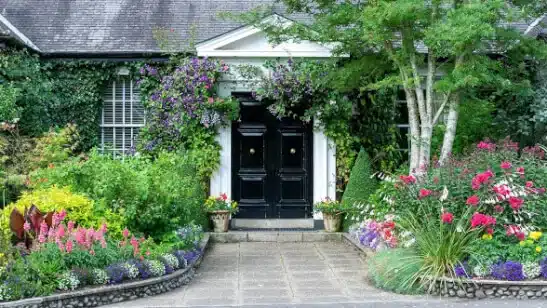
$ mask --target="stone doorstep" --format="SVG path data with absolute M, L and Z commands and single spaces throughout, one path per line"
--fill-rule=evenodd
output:
M 225 233 L 217 233 L 213 232 L 209 233 L 212 242 L 225 243 L 254 242 L 282 242 L 286 243 L 295 242 L 316 242 L 337 241 L 341 241 L 344 234 L 340 232 L 334 233 L 330 233 L 322 231 L 230 231 Z

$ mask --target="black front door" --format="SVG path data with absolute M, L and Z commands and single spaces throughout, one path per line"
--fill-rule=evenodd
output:
M 306 125 L 300 121 L 289 119 L 278 119 L 271 115 L 264 105 L 251 99 L 250 96 L 241 96 L 241 119 L 232 124 L 232 198 L 239 203 L 239 212 L 235 217 L 242 218 L 312 218 L 311 189 L 312 148 L 311 141 L 311 124 Z

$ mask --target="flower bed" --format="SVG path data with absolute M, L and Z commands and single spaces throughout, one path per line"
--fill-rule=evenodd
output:
M 103 224 L 99 229 L 86 228 L 71 221 L 63 222 L 68 215 L 66 211 L 43 213 L 34 205 L 22 214 L 16 210 L 12 211 L 10 225 L 14 233 L 14 239 L 18 240 L 16 251 L 5 266 L 0 267 L 0 301 L 12 301 L 27 298 L 48 296 L 56 292 L 72 291 L 92 286 L 115 285 L 139 279 L 147 279 L 169 275 L 178 270 L 184 270 L 201 256 L 203 249 L 199 245 L 204 233 L 200 226 L 191 225 L 181 228 L 158 243 L 151 238 L 137 237 L 125 228 L 119 235 L 111 235 L 107 233 L 107 224 Z
M 379 287 L 392 290 L 429 292 L 464 297 L 509 296 L 523 298 L 543 296 L 547 275 L 547 238 L 542 232 L 547 226 L 547 165 L 544 148 L 538 146 L 530 148 L 519 149 L 517 144 L 507 139 L 497 144 L 486 141 L 479 143 L 474 151 L 467 156 L 451 158 L 445 165 L 417 170 L 415 174 L 387 177 L 385 182 L 361 212 L 367 214 L 365 222 L 352 228 L 351 233 L 360 246 L 380 251 L 372 264 L 377 266 L 375 280 Z M 489 281 L 498 281 L 502 289 L 491 287 Z M 523 282 L 524 287 L 517 289 L 517 282 Z M 382 258 L 390 258 L 391 262 L 382 262 Z M 406 271 L 408 275 L 404 278 L 399 274 Z M 392 253 L 382 251 L 397 248 Z M 396 256 L 405 256 L 400 261 Z
M 205 235 L 198 247 L 196 255 L 184 269 L 177 270 L 164 276 L 140 281 L 133 281 L 121 284 L 91 288 L 48 296 L 26 299 L 10 302 L 0 303 L 0 307 L 25 308 L 83 307 L 93 307 L 125 301 L 164 293 L 177 288 L 190 282 L 194 274 L 196 268 L 201 262 L 209 240 L 209 236 Z

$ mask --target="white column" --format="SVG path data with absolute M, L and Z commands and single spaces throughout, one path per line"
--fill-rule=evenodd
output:
M 316 124 L 313 133 L 313 203 L 319 202 L 326 197 L 328 197 L 334 200 L 336 197 L 336 151 L 335 144 L 329 140 L 320 126 Z M 314 219 L 322 219 L 322 213 L 314 213 Z
M 216 196 L 225 193 L 231 198 L 231 133 L 231 123 L 227 124 L 229 125 L 219 128 L 216 138 L 221 147 L 220 158 L 220 166 L 213 174 L 210 181 L 210 185 L 211 195 Z

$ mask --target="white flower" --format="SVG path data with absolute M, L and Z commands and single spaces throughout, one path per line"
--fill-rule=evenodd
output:
M 443 201 L 447 199 L 449 191 L 448 190 L 446 186 L 444 186 L 442 194 L 439 199 L 441 201 Z
M 336 101 L 332 100 L 329 101 L 330 105 L 335 105 L 336 103 Z
M 538 277 L 541 273 L 541 266 L 536 262 L 526 262 L 522 264 L 524 276 L 529 279 L 533 279 Z

